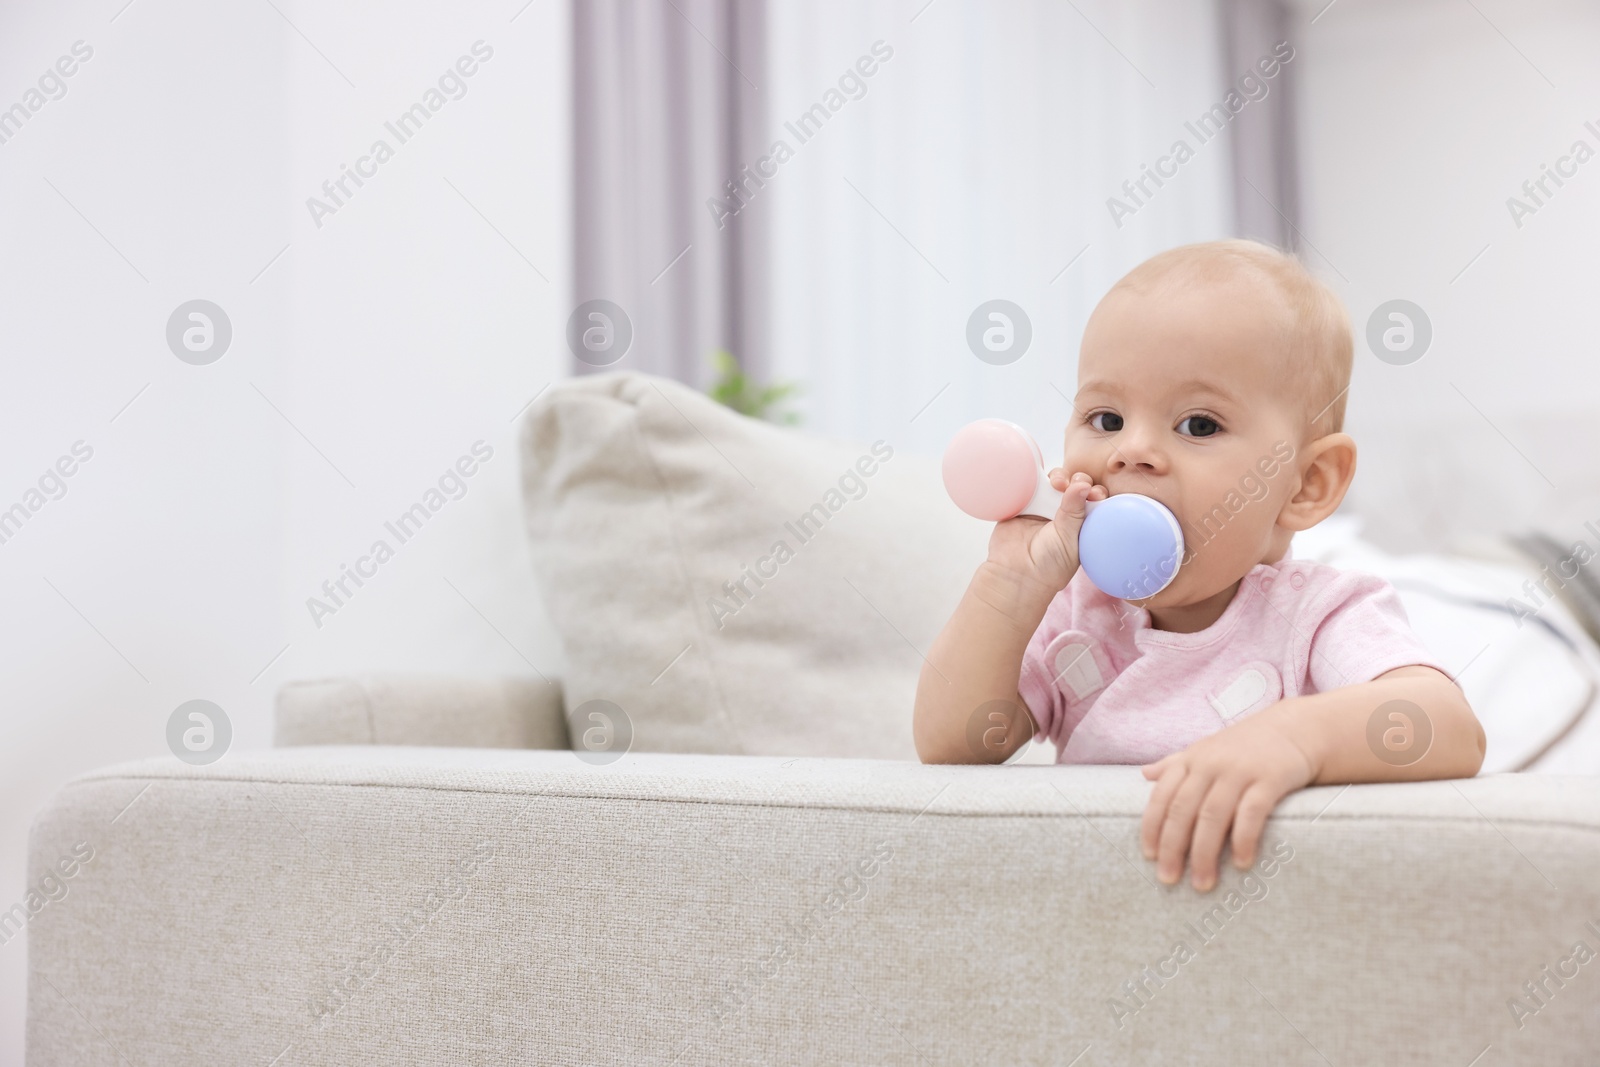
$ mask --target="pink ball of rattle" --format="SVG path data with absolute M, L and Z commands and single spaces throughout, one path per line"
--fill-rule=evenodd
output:
M 1026 513 L 1048 518 L 1053 515 L 1060 495 L 1049 485 L 1039 447 L 1022 427 L 1002 419 L 982 419 L 964 426 L 952 439 L 944 455 L 942 465 L 943 482 L 952 500 L 962 511 L 983 521 L 998 522 Z

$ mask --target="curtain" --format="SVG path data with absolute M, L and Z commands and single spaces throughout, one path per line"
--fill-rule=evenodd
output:
M 1269 83 L 1268 94 L 1243 110 L 1232 122 L 1233 195 L 1237 235 L 1254 238 L 1291 250 L 1300 249 L 1300 200 L 1295 129 L 1295 86 L 1300 68 L 1291 59 Z M 1286 40 L 1294 48 L 1290 14 L 1283 0 L 1224 0 L 1222 7 L 1228 70 L 1242 75 Z
M 573 0 L 573 40 L 574 316 L 567 332 L 575 372 L 633 368 L 703 386 L 710 377 L 710 352 L 728 348 L 751 370 L 766 372 L 766 277 L 761 216 L 743 210 L 728 186 L 760 192 L 743 167 L 755 163 L 765 131 L 766 51 L 764 3 L 719 0 Z M 707 201 L 733 205 L 726 215 L 711 211 Z

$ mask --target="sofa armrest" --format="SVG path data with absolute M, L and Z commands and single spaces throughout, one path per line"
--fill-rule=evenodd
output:
M 332 744 L 352 744 L 557 749 L 569 748 L 560 684 L 531 677 L 482 678 L 397 674 L 369 674 L 293 681 L 278 689 L 275 708 L 275 744 L 279 747 Z
M 948 767 L 869 761 L 635 754 L 595 767 L 570 752 L 344 747 L 240 752 L 206 768 L 166 759 L 108 768 L 67 784 L 33 824 L 28 884 L 59 887 L 28 921 L 28 1063 L 53 1064 L 598 1063 L 1066 1063 L 1091 1048 L 1080 1064 L 1438 1064 L 1498 1063 L 1583 1064 L 1600 1048 L 1600 961 L 1578 960 L 1574 943 L 1600 944 L 1600 779 L 1533 776 L 1305 790 L 1286 799 L 1268 825 L 1266 859 L 1252 873 L 1227 869 L 1213 894 L 1159 885 L 1137 847 L 1138 820 L 1150 787 L 1133 767 Z

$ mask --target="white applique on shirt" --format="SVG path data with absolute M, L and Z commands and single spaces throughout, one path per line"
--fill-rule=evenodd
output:
M 1089 645 L 1081 643 L 1069 643 L 1060 648 L 1055 655 L 1056 681 L 1065 683 L 1080 700 L 1104 688 L 1105 682 Z
M 1224 720 L 1230 720 L 1256 704 L 1266 694 L 1268 686 L 1267 679 L 1260 670 L 1251 667 L 1218 693 L 1207 697 L 1211 705 Z

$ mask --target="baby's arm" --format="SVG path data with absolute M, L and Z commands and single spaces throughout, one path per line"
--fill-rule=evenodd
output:
M 1433 667 L 1414 665 L 1390 670 L 1371 681 L 1284 700 L 1142 769 L 1146 778 L 1157 780 L 1141 824 L 1141 843 L 1145 858 L 1157 860 L 1157 875 L 1167 885 L 1178 882 L 1188 853 L 1193 887 L 1203 892 L 1215 886 L 1221 849 L 1231 825 L 1234 866 L 1244 869 L 1252 866 L 1267 818 L 1283 795 L 1308 785 L 1472 777 L 1481 768 L 1485 750 L 1485 735 L 1460 687 Z M 1380 707 L 1392 701 L 1406 702 L 1378 716 L 1385 735 L 1378 748 L 1369 745 L 1369 724 Z M 1423 721 L 1431 728 L 1431 740 L 1424 742 Z
M 1023 654 L 1053 597 L 1065 587 L 1077 570 L 1077 536 L 1089 499 L 1103 499 L 1107 492 L 1086 474 L 1075 474 L 1070 482 L 1059 468 L 1050 473 L 1052 486 L 1065 493 L 1053 520 L 1022 516 L 997 524 L 990 540 L 988 560 L 980 566 L 957 608 L 930 648 L 920 675 L 914 709 L 913 734 L 918 754 L 924 763 L 1004 762 L 1033 735 L 1034 726 L 1018 691 Z M 1012 709 L 998 717 L 999 736 L 989 733 L 991 743 L 969 746 L 969 726 L 981 708 L 999 700 Z

